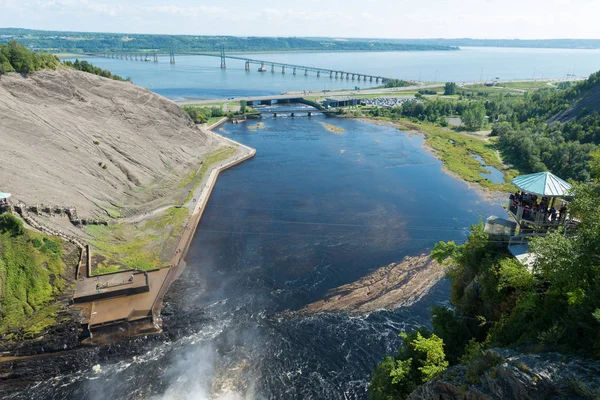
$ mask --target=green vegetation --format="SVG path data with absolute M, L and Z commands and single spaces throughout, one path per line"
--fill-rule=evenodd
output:
M 411 83 L 407 81 L 398 79 L 393 79 L 386 81 L 386 82 L 384 86 L 385 88 L 389 88 L 406 87 L 411 85 Z
M 537 172 L 548 169 L 565 179 L 570 178 L 585 181 L 590 179 L 589 161 L 591 153 L 598 149 L 600 142 L 600 104 L 592 101 L 600 90 L 600 73 L 594 73 L 586 80 L 571 86 L 565 90 L 553 89 L 546 89 L 526 94 L 523 100 L 512 104 L 499 119 L 492 133 L 500 138 L 499 145 L 506 159 L 526 171 Z M 564 115 L 563 122 L 550 122 L 558 115 Z M 586 106 L 580 106 L 580 101 L 589 99 Z
M 456 94 L 456 90 L 457 86 L 456 83 L 452 82 L 447 82 L 444 87 L 444 95 L 452 95 Z
M 518 347 L 521 351 L 536 352 L 555 351 L 600 359 L 600 262 L 598 258 L 598 240 L 600 233 L 600 151 L 592 155 L 591 167 L 595 180 L 574 185 L 573 200 L 569 205 L 570 212 L 581 222 L 567 234 L 557 231 L 532 239 L 530 249 L 535 258 L 530 269 L 521 264 L 508 252 L 506 244 L 492 240 L 484 231 L 483 224 L 472 226 L 470 236 L 464 244 L 458 245 L 453 242 L 439 242 L 430 255 L 438 261 L 446 263 L 451 284 L 451 308 L 444 305 L 432 308 L 432 334 L 443 341 L 444 359 L 450 364 L 468 363 L 467 378 L 470 383 L 477 383 L 482 372 L 492 368 L 498 361 L 490 359 L 483 350 L 494 347 Z M 406 342 L 392 363 L 388 356 L 374 372 L 371 389 L 371 399 L 401 399 L 408 393 L 398 383 L 397 377 L 412 356 L 406 352 Z
M 93 254 L 103 258 L 92 273 L 95 275 L 114 272 L 124 269 L 136 269 L 149 270 L 161 267 L 166 263 L 166 259 L 170 255 L 170 251 L 183 231 L 188 212 L 186 208 L 172 207 L 159 217 L 137 224 L 122 223 L 108 226 L 92 225 L 84 227 L 85 232 L 94 238 L 89 242 L 93 247 Z
M 200 107 L 189 105 L 185 105 L 187 106 L 183 106 L 183 110 L 187 113 L 194 122 L 199 124 L 208 123 L 213 123 L 225 116 L 222 106 Z
M 48 69 L 55 70 L 61 68 L 67 67 L 105 77 L 111 79 L 122 81 L 126 80 L 117 75 L 113 75 L 110 71 L 99 68 L 86 61 L 79 61 L 77 58 L 75 62 L 66 61 L 61 64 L 58 58 L 52 54 L 36 53 L 31 51 L 23 45 L 14 40 L 10 40 L 7 45 L 0 43 L 0 76 L 7 73 L 12 72 L 27 74 L 44 69 Z
M 200 172 L 193 183 L 189 189 L 190 191 L 185 201 L 185 202 L 189 202 L 193 197 L 193 193 L 196 187 L 200 184 L 206 173 L 213 165 L 221 162 L 226 160 L 236 154 L 239 151 L 235 148 L 231 147 L 224 147 L 212 153 L 207 157 L 202 165 Z
M 495 184 L 480 175 L 486 172 L 479 161 L 471 155 L 478 155 L 489 165 L 503 172 L 505 176 L 505 182 L 509 182 L 518 175 L 518 171 L 513 169 L 506 169 L 497 153 L 495 140 L 465 133 L 456 132 L 428 123 L 420 123 L 415 126 L 405 121 L 405 125 L 427 132 L 425 140 L 428 146 L 435 150 L 437 156 L 444 164 L 448 170 L 456 174 L 466 181 L 479 184 L 488 189 L 506 191 L 513 191 L 514 187 L 509 183 Z
M 0 38 L 6 37 L 18 40 L 28 47 L 38 49 L 47 49 L 57 52 L 85 53 L 90 52 L 119 51 L 127 52 L 140 51 L 148 51 L 152 52 L 156 49 L 162 52 L 167 52 L 173 47 L 175 51 L 194 52 L 219 52 L 222 44 L 228 52 L 283 51 L 401 51 L 428 50 L 457 50 L 459 48 L 445 45 L 433 45 L 416 43 L 391 43 L 387 41 L 382 42 L 377 40 L 367 41 L 354 40 L 342 41 L 322 38 L 318 39 L 312 39 L 292 37 L 251 37 L 164 35 L 102 33 L 46 31 L 5 28 L 0 30 Z
M 126 81 L 122 77 L 113 74 L 108 70 L 103 69 L 94 66 L 90 63 L 84 60 L 80 62 L 77 58 L 75 61 L 76 62 L 66 61 L 63 64 L 71 68 L 82 71 L 90 73 L 107 78 L 120 81 Z M 127 77 L 127 81 L 131 81 L 131 79 Z
M 61 306 L 52 304 L 57 295 L 61 294 L 66 288 L 66 283 L 63 277 L 66 267 L 62 258 L 63 254 L 62 242 L 58 238 L 53 238 L 24 229 L 21 221 L 12 215 L 3 213 L 0 217 L 0 292 L 1 296 L 0 321 L 0 335 L 10 334 L 12 338 L 24 337 L 29 338 L 36 336 L 55 323 L 55 318 Z
M 468 105 L 465 109 L 462 114 L 462 121 L 465 127 L 469 130 L 474 131 L 483 128 L 486 123 L 486 110 L 483 104 L 479 103 L 474 103 Z
M 499 151 L 503 159 L 525 173 L 549 170 L 565 179 L 590 180 L 590 154 L 600 147 L 600 103 L 596 100 L 600 89 L 600 73 L 594 73 L 587 80 L 574 84 L 562 85 L 563 89 L 546 85 L 543 89 L 516 95 L 498 92 L 492 97 L 486 92 L 460 92 L 453 98 L 426 98 L 422 96 L 415 100 L 407 101 L 398 107 L 390 108 L 376 107 L 364 110 L 371 117 L 400 121 L 405 117 L 425 131 L 450 140 L 452 146 L 428 137 L 427 142 L 435 149 L 442 152 L 442 158 L 447 164 L 449 169 L 469 181 L 477 182 L 480 169 L 476 164 L 470 163 L 462 150 L 455 159 L 456 163 L 451 164 L 449 150 L 460 150 L 454 146 L 457 136 L 435 128 L 448 126 L 447 117 L 457 116 L 461 117 L 464 129 L 473 131 L 492 127 L 492 138 L 482 139 L 488 151 L 480 152 L 470 146 L 472 153 L 482 156 L 488 164 L 502 170 L 503 166 L 497 156 L 485 157 L 486 153 Z M 447 83 L 444 93 L 451 93 L 451 83 Z M 468 173 L 467 166 L 474 168 L 476 173 Z M 465 160 L 465 166 L 459 166 Z M 453 130 L 460 131 L 461 127 Z
M 10 72 L 16 72 L 24 74 L 28 74 L 41 69 L 56 69 L 60 67 L 60 62 L 58 58 L 51 54 L 35 53 L 29 50 L 23 45 L 12 40 L 5 44 L 0 43 L 0 76 Z
M 420 329 L 409 334 L 403 333 L 399 334 L 403 339 L 403 343 L 395 357 L 387 356 L 374 372 L 370 388 L 370 400 L 388 400 L 404 398 L 414 390 L 419 385 L 441 374 L 448 365 L 443 347 L 443 341 L 438 337 L 425 329 Z

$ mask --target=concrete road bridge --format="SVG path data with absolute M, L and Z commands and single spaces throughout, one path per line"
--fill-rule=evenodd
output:
M 315 73 L 317 77 L 325 76 L 331 79 L 344 79 L 348 80 L 380 83 L 384 83 L 392 79 L 390 78 L 381 76 L 349 71 L 300 65 L 248 58 L 241 55 L 226 55 L 223 48 L 220 54 L 212 53 L 177 52 L 177 55 L 190 55 L 220 58 L 220 68 L 225 69 L 227 64 L 227 60 L 237 60 L 244 61 L 246 71 L 251 71 L 252 65 L 258 66 L 257 71 L 274 73 L 280 70 L 283 75 L 290 71 L 294 75 L 301 73 L 308 77 L 309 72 Z M 116 50 L 114 51 L 108 51 L 101 54 L 88 54 L 92 56 L 117 59 L 150 62 L 159 62 L 158 51 L 150 52 L 127 52 Z M 175 51 L 170 51 L 170 63 L 175 65 Z

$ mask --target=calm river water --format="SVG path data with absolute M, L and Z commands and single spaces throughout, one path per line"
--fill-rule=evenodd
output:
M 256 122 L 224 125 L 220 133 L 257 149 L 257 157 L 221 174 L 187 257 L 188 267 L 169 292 L 165 314 L 165 326 L 171 337 L 163 342 L 139 341 L 135 356 L 118 354 L 123 350 L 114 350 L 110 361 L 47 381 L 19 394 L 17 398 L 158 399 L 367 399 L 370 373 L 384 355 L 396 352 L 399 331 L 429 323 L 428 307 L 448 300 L 448 282 L 442 281 L 414 306 L 351 317 L 343 314 L 292 315 L 288 313 L 322 297 L 327 290 L 355 280 L 388 263 L 401 260 L 404 256 L 421 254 L 439 240 L 464 240 L 471 224 L 488 215 L 505 215 L 501 206 L 487 202 L 465 184 L 442 172 L 440 162 L 422 148 L 423 138 L 391 128 L 361 121 L 320 117 L 263 119 L 264 128 L 255 129 Z M 324 128 L 323 121 L 345 129 L 344 134 L 333 134 Z
M 600 69 L 600 50 L 493 48 L 466 47 L 458 51 L 383 52 L 379 53 L 286 53 L 246 54 L 248 58 L 335 69 L 394 78 L 428 81 L 474 81 L 494 79 L 521 79 L 562 78 L 569 74 L 586 76 Z M 289 68 L 284 76 L 278 68 L 275 73 L 267 72 L 259 73 L 255 64 L 250 72 L 244 71 L 244 62 L 240 60 L 228 60 L 227 70 L 221 70 L 219 57 L 182 56 L 176 58 L 176 65 L 169 64 L 168 57 L 161 57 L 159 63 L 95 58 L 91 62 L 120 75 L 132 77 L 136 84 L 149 88 L 172 99 L 195 98 L 224 98 L 236 96 L 276 94 L 285 91 L 348 89 L 357 86 L 364 88 L 377 84 L 373 83 L 331 79 L 327 76 L 316 77 L 315 72 L 306 77 L 300 69 L 295 77 Z

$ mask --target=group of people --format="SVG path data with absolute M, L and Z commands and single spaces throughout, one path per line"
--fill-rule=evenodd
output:
M 555 222 L 558 220 L 564 220 L 566 217 L 567 209 L 567 205 L 563 202 L 559 210 L 557 210 L 551 202 L 549 197 L 542 197 L 540 201 L 537 195 L 521 191 L 510 195 L 511 204 L 511 208 L 517 209 L 520 206 L 524 208 L 522 219 L 532 220 L 532 221 L 536 219 L 536 215 L 542 213 L 544 222 L 550 221 L 551 222 Z

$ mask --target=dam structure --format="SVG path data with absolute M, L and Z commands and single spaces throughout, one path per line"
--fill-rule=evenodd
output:
M 394 78 L 349 71 L 286 63 L 255 59 L 250 58 L 239 55 L 227 55 L 222 48 L 220 53 L 202 53 L 169 51 L 169 62 L 175 65 L 175 55 L 188 55 L 220 58 L 220 68 L 227 69 L 227 60 L 233 60 L 244 61 L 245 71 L 251 72 L 253 65 L 257 71 L 263 73 L 267 72 L 274 73 L 279 71 L 283 74 L 290 73 L 293 75 L 302 74 L 307 77 L 310 72 L 316 74 L 316 78 L 327 77 L 334 79 L 381 83 L 386 83 Z M 152 54 L 154 62 L 158 62 L 158 51 L 144 52 L 125 52 L 118 50 L 113 51 L 108 51 L 101 54 L 89 54 L 93 56 L 125 60 L 140 61 L 148 62 L 151 59 L 147 56 Z

